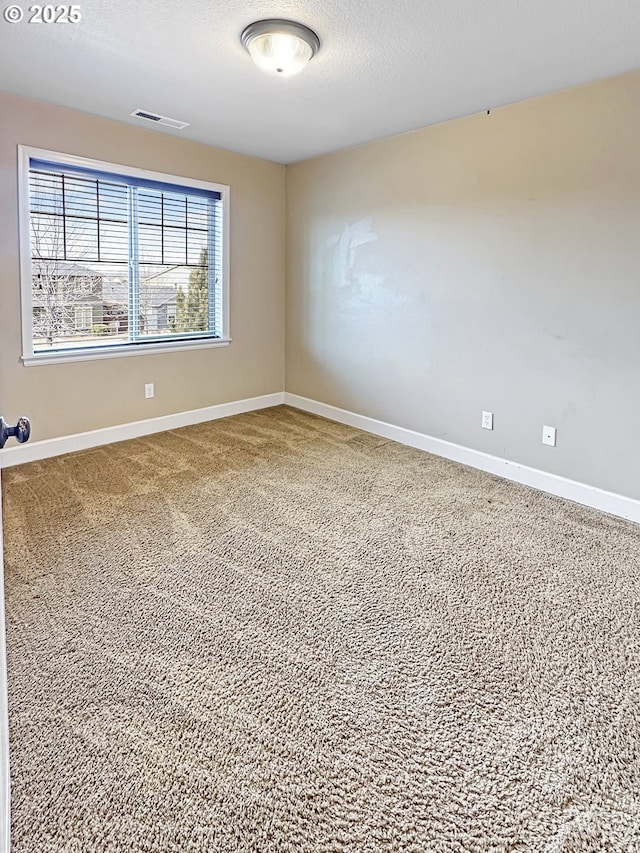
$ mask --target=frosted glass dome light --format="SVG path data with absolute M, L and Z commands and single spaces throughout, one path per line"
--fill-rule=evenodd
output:
M 279 19 L 269 19 L 252 23 L 243 30 L 241 37 L 242 45 L 247 49 L 255 63 L 264 71 L 282 76 L 291 76 L 299 72 L 315 54 L 319 50 L 320 43 L 317 35 L 304 25 L 295 22 Z

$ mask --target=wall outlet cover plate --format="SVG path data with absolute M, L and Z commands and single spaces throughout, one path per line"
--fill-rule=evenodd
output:
M 554 427 L 544 425 L 543 428 L 542 443 L 546 445 L 552 446 L 556 447 L 556 428 Z
M 493 412 L 483 411 L 482 414 L 482 420 L 481 424 L 483 429 L 493 430 Z

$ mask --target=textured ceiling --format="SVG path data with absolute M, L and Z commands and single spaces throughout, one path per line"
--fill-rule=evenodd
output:
M 640 67 L 640 0 L 338 0 L 136 0 L 86 0 L 80 3 L 82 19 L 78 24 L 29 24 L 28 0 L 17 0 L 26 17 L 15 25 L 0 19 L 0 89 L 150 128 L 148 123 L 128 116 L 138 107 L 191 123 L 185 131 L 157 130 L 280 162 L 288 163 Z M 321 38 L 321 51 L 298 77 L 282 79 L 257 70 L 239 42 L 240 31 L 250 22 L 266 17 L 290 17 L 311 26 Z

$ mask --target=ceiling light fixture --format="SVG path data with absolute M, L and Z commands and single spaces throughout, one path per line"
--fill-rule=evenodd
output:
M 241 41 L 258 67 L 265 71 L 284 76 L 290 76 L 299 72 L 315 54 L 320 46 L 319 38 L 310 28 L 296 22 L 280 19 L 268 19 L 255 22 L 246 27 L 241 34 Z

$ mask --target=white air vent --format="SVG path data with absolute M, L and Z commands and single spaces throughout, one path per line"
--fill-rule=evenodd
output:
M 181 130 L 189 126 L 189 123 L 180 121 L 156 114 L 140 109 L 136 109 L 129 115 L 136 117 L 142 118 L 156 124 Z

